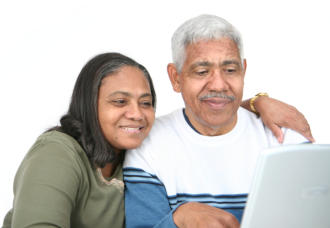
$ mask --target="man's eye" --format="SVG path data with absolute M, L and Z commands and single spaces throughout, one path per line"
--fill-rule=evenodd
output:
M 208 74 L 208 71 L 206 70 L 199 70 L 201 71 L 196 71 L 196 74 L 200 76 L 203 76 Z
M 238 71 L 234 68 L 228 68 L 224 70 L 228 73 L 234 73 Z

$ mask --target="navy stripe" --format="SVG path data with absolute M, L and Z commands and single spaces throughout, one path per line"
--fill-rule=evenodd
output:
M 231 204 L 227 204 L 211 203 L 200 202 L 196 201 L 199 203 L 203 203 L 217 208 L 224 209 L 244 209 L 246 204 L 247 203 L 243 203 L 239 205 Z M 175 208 L 176 207 L 184 202 L 191 202 L 189 201 L 181 201 L 174 204 L 175 203 L 170 203 L 170 207 L 173 208 Z M 195 200 L 194 202 L 196 202 Z
M 149 173 L 141 169 L 129 167 L 125 167 L 127 168 L 123 168 L 124 173 L 123 171 L 124 176 L 134 175 L 133 174 L 136 173 L 138 174 L 134 174 L 137 176 L 141 176 L 139 175 L 146 177 L 148 176 L 159 179 L 158 178 L 157 176 Z
M 130 181 L 141 182 L 145 181 L 148 182 L 152 181 L 153 182 L 158 182 L 162 183 L 161 182 L 158 178 L 147 176 L 139 176 L 133 175 L 135 176 L 129 176 L 125 175 L 124 178 L 125 181 Z
M 198 132 L 197 130 L 192 124 L 185 112 L 185 111 L 184 107 L 183 109 L 182 112 L 183 110 L 183 115 L 185 120 L 190 127 L 197 133 L 200 134 L 199 130 Z
M 135 184 L 141 184 L 139 183 L 148 184 L 156 185 L 161 186 L 165 186 L 161 183 L 149 182 L 144 181 L 146 182 L 142 181 L 135 181 L 125 180 L 126 183 Z
M 203 203 L 209 204 L 213 203 L 220 204 L 243 204 L 247 202 L 245 201 L 236 201 L 238 202 L 233 201 L 235 202 L 231 201 L 225 202 L 211 201 L 200 201 Z
M 210 200 L 206 201 L 200 200 L 177 200 L 175 201 L 170 201 L 169 203 L 172 205 L 174 205 L 178 203 L 185 202 L 197 202 L 211 204 L 217 204 L 221 205 L 228 204 L 244 204 L 247 202 L 243 200 L 243 201 L 214 201 Z
M 200 198 L 206 197 L 215 198 L 243 198 L 247 197 L 247 194 L 224 194 L 220 195 L 202 194 L 194 194 L 178 193 L 178 194 L 170 196 L 167 197 L 170 199 L 174 199 L 179 197 L 183 197 Z
M 180 198 L 170 199 L 169 200 L 170 202 L 183 201 L 191 201 L 208 202 L 216 202 L 220 203 L 233 202 L 246 202 L 247 198 L 248 197 L 236 198 L 238 199 L 229 198 L 231 199 L 225 198 L 214 198 L 210 197 L 202 198 L 184 197 L 178 197 Z
M 155 180 L 155 177 L 151 176 L 136 175 L 127 174 L 123 175 L 126 177 L 135 177 L 148 178 L 154 178 Z
M 139 184 L 139 183 L 144 184 L 149 184 L 161 186 L 164 186 L 162 182 L 156 176 L 146 172 L 144 170 L 130 167 L 128 168 L 124 168 L 124 180 L 126 183 Z
M 219 208 L 224 209 L 241 210 L 245 208 L 246 203 L 248 194 L 232 194 L 228 195 L 222 194 L 222 195 L 200 194 L 181 194 L 183 193 L 168 197 L 171 208 L 173 208 L 184 202 L 197 202 L 206 204 Z
M 232 202 L 228 201 L 230 202 L 225 202 L 209 201 L 192 201 L 195 202 L 210 204 L 220 204 L 218 205 L 225 204 L 245 204 L 246 202 L 247 201 Z M 193 202 L 191 201 L 183 200 L 179 200 L 174 203 L 172 203 L 170 202 L 171 205 L 175 205 L 179 203 L 186 202 Z
M 141 171 L 146 172 L 142 169 L 131 167 L 126 167 L 122 169 L 125 171 Z

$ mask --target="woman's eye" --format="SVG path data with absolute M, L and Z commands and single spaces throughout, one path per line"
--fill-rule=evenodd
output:
M 126 104 L 126 100 L 122 99 L 116 99 L 118 100 L 114 100 L 110 103 L 114 103 L 113 104 L 118 106 L 122 106 Z
M 150 101 L 145 101 L 141 102 L 141 105 L 144 107 L 151 107 L 152 106 L 152 102 Z

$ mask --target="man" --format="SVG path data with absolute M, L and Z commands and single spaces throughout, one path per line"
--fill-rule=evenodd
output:
M 223 19 L 215 16 L 203 15 L 185 22 L 174 34 L 172 40 L 172 48 L 174 64 L 168 64 L 168 72 L 174 91 L 181 92 L 186 108 L 157 119 L 149 136 L 144 142 L 140 148 L 126 153 L 124 168 L 126 187 L 126 227 L 239 227 L 239 222 L 242 216 L 257 159 L 261 150 L 279 144 L 275 137 L 256 115 L 240 107 L 242 100 L 246 61 L 243 57 L 243 48 L 240 35 L 233 26 Z M 282 129 L 284 136 L 284 144 L 307 142 L 308 140 L 292 130 Z

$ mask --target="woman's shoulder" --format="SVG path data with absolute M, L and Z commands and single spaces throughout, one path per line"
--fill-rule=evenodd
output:
M 50 131 L 44 133 L 38 137 L 36 141 L 25 156 L 19 168 L 15 180 L 16 185 L 21 182 L 22 178 L 34 180 L 34 179 L 43 180 L 43 182 L 47 182 L 49 177 L 52 182 L 62 182 L 66 179 L 76 178 L 80 179 L 82 174 L 82 170 L 89 166 L 89 161 L 85 153 L 76 140 L 67 134 L 56 131 Z
M 72 145 L 76 144 L 79 145 L 79 144 L 76 139 L 75 139 L 71 136 L 65 133 L 61 132 L 57 130 L 51 130 L 46 132 L 45 132 L 42 134 L 37 138 L 37 142 L 43 143 L 48 142 L 53 142 L 64 143 L 70 145 L 70 144 Z
M 28 160 L 32 158 L 37 159 L 44 159 L 49 157 L 52 159 L 63 159 L 65 158 L 71 160 L 77 160 L 77 158 L 86 157 L 86 155 L 84 151 L 78 142 L 74 138 L 67 134 L 54 130 L 43 133 L 39 136 L 27 154 L 24 160 Z

